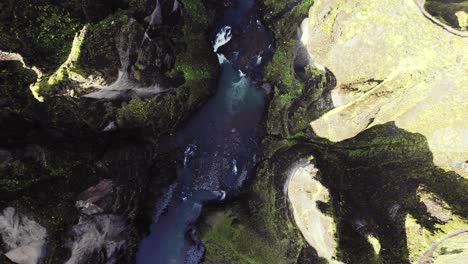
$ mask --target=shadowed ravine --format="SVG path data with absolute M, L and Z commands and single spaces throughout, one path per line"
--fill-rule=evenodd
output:
M 163 201 L 159 201 L 153 219 L 150 235 L 141 242 L 137 256 L 137 263 L 163 263 L 199 263 L 204 253 L 204 248 L 198 240 L 194 229 L 189 226 L 197 220 L 201 212 L 203 204 L 209 201 L 222 201 L 227 196 L 234 196 L 246 178 L 254 162 L 257 143 L 261 131 L 259 123 L 264 109 L 264 90 L 257 89 L 252 79 L 240 70 L 245 65 L 235 65 L 226 59 L 225 55 L 219 52 L 218 56 L 221 68 L 221 76 L 219 77 L 217 93 L 188 123 L 176 136 L 177 145 L 186 151 L 180 158 L 183 167 L 177 172 L 178 178 L 177 182 L 171 187 Z M 245 17 L 255 15 L 255 3 L 251 0 L 240 1 L 237 6 L 226 8 L 224 15 L 218 22 L 216 33 L 212 41 L 214 52 L 230 41 L 234 41 L 231 30 L 238 28 L 249 28 L 245 21 L 250 21 Z M 256 30 L 264 30 L 262 24 L 256 24 Z M 243 51 L 237 51 L 239 57 L 243 56 Z M 262 67 L 263 63 L 257 63 L 256 67 Z

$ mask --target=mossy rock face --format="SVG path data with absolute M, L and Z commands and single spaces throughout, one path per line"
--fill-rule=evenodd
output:
M 293 63 L 294 59 L 297 37 L 297 28 L 305 17 L 307 17 L 308 11 L 314 0 L 294 1 L 285 1 L 263 0 L 261 2 L 263 18 L 268 28 L 273 32 L 276 42 L 276 51 L 271 61 L 265 70 L 265 79 L 281 89 L 294 89 L 297 85 L 294 79 Z
M 432 155 L 428 147 L 427 141 L 422 135 L 406 132 L 390 123 L 374 127 L 349 140 L 330 145 L 324 153 L 321 149 L 314 155 L 317 159 L 317 164 L 323 175 L 322 181 L 332 194 L 338 225 L 338 240 L 342 259 L 348 263 L 359 263 L 366 259 L 373 259 L 373 251 L 364 235 L 375 234 L 382 246 L 379 259 L 385 263 L 408 263 L 409 256 L 406 239 L 405 226 L 405 215 L 410 214 L 417 218 L 418 223 L 433 231 L 438 220 L 431 217 L 419 200 L 417 189 L 422 184 L 427 185 L 430 190 L 440 196 L 449 203 L 454 213 L 466 217 L 466 209 L 459 210 L 461 204 L 466 203 L 468 197 L 462 190 L 467 188 L 468 184 L 461 176 L 450 173 L 443 173 L 432 163 Z M 453 191 L 448 192 L 445 188 L 449 188 Z
M 262 144 L 270 146 L 272 150 L 265 150 L 262 155 L 263 159 L 239 200 L 229 204 L 224 208 L 210 208 L 206 210 L 205 214 L 202 218 L 200 226 L 201 238 L 207 249 L 205 259 L 207 263 L 296 263 L 304 244 L 303 240 L 298 230 L 294 225 L 289 208 L 289 203 L 284 192 L 284 185 L 287 181 L 288 173 L 292 166 L 291 161 L 303 159 L 310 154 L 310 150 L 306 147 L 299 145 L 290 147 L 298 142 L 293 141 L 287 142 L 267 137 Z
M 81 48 L 80 54 L 77 61 L 76 67 L 78 72 L 85 76 L 92 75 L 99 75 L 95 77 L 102 77 L 107 83 L 111 83 L 117 79 L 118 71 L 121 66 L 119 52 L 117 47 L 118 45 L 119 35 L 121 31 L 130 30 L 124 26 L 128 23 L 128 17 L 125 11 L 121 10 L 111 15 L 100 21 L 89 26 Z
M 311 134 L 310 124 L 309 120 L 315 120 L 327 111 L 333 108 L 331 100 L 330 91 L 334 84 L 334 76 L 329 72 L 324 74 L 315 69 L 308 67 L 304 70 L 303 76 L 299 78 L 299 86 L 295 88 L 280 89 L 276 87 L 274 91 L 275 94 L 270 103 L 267 122 L 267 132 L 272 135 L 280 135 L 286 138 L 300 135 Z
M 31 0 L 27 1 L 10 1 L 7 7 L 1 17 L 1 23 L 0 30 L 2 38 L 0 49 L 2 50 L 19 52 L 25 59 L 28 64 L 35 65 L 45 72 L 51 72 L 61 64 L 67 57 L 76 30 L 80 27 L 81 23 L 78 19 L 71 16 L 63 7 L 52 4 L 48 1 L 38 0 Z
M 132 99 L 119 110 L 117 122 L 123 127 L 132 128 L 140 126 L 151 128 L 153 132 L 159 135 L 172 131 L 196 109 L 200 107 L 215 90 L 216 79 L 219 70 L 218 61 L 210 46 L 208 39 L 208 30 L 214 20 L 216 5 L 209 1 L 198 1 L 186 0 L 180 2 L 184 11 L 179 21 L 175 25 L 171 17 L 163 17 L 163 25 L 152 27 L 147 33 L 151 41 L 145 41 L 143 47 L 129 57 L 133 59 L 129 70 L 134 79 L 143 85 L 153 85 L 158 78 L 157 85 L 167 86 L 171 87 L 170 92 L 155 98 L 144 100 Z M 164 11 L 166 6 L 170 1 L 162 1 L 161 5 Z M 133 118 L 137 114 L 140 118 Z M 150 122 L 139 122 L 145 120 Z
M 330 91 L 336 84 L 335 78 L 331 72 L 323 73 L 312 66 L 308 65 L 308 56 L 307 52 L 300 42 L 297 30 L 303 19 L 307 17 L 308 11 L 314 1 L 291 1 L 283 2 L 264 0 L 260 2 L 263 18 L 275 37 L 276 50 L 271 60 L 265 69 L 264 80 L 272 84 L 274 96 L 271 101 L 266 125 L 268 134 L 277 135 L 286 138 L 308 134 L 312 136 L 309 124 L 311 120 L 315 120 L 323 114 L 333 108 Z
M 16 108 L 24 107 L 28 102 L 31 96 L 29 91 L 28 86 L 36 81 L 37 76 L 35 72 L 29 69 L 24 68 L 21 62 L 17 61 L 0 61 L 0 84 L 3 89 L 0 89 L 1 105 L 3 107 L 9 107 Z
M 1 90 L 2 96 L 6 101 L 0 112 L 0 123 L 10 128 L 1 131 L 0 158 L 0 208 L 11 206 L 33 219 L 46 228 L 48 233 L 47 255 L 44 259 L 45 263 L 64 263 L 69 257 L 69 249 L 66 247 L 70 230 L 77 222 L 80 214 L 75 205 L 78 195 L 91 186 L 95 185 L 104 178 L 113 181 L 113 194 L 110 198 L 113 207 L 104 212 L 122 215 L 128 223 L 128 233 L 129 250 L 119 255 L 118 259 L 123 263 L 133 263 L 137 244 L 146 227 L 134 224 L 141 218 L 147 219 L 146 210 L 150 210 L 146 203 L 149 190 L 156 198 L 166 186 L 175 179 L 172 174 L 166 174 L 162 177 L 152 178 L 156 174 L 152 169 L 156 146 L 152 140 L 147 140 L 140 134 L 129 131 L 103 133 L 92 128 L 97 128 L 91 116 L 108 112 L 104 103 L 100 105 L 104 108 L 99 110 L 99 105 L 91 102 L 77 104 L 76 99 L 67 100 L 63 97 L 55 97 L 44 103 L 36 102 L 28 88 L 36 77 L 34 72 L 24 68 L 19 61 L 0 61 L 0 83 L 5 89 Z M 101 263 L 99 255 L 89 257 L 89 263 Z
M 374 127 L 352 139 L 338 143 L 314 139 L 299 138 L 282 140 L 277 137 L 267 137 L 262 144 L 264 148 L 263 159 L 240 201 L 228 206 L 222 214 L 218 209 L 208 213 L 202 225 L 202 239 L 208 250 L 208 260 L 216 263 L 215 260 L 228 262 L 236 257 L 248 259 L 247 263 L 267 263 L 260 259 L 263 254 L 254 255 L 243 247 L 247 241 L 236 238 L 244 230 L 256 230 L 250 233 L 260 245 L 264 245 L 280 253 L 276 263 L 292 263 L 293 258 L 300 264 L 309 259 L 320 262 L 314 250 L 307 247 L 301 248 L 304 242 L 292 219 L 287 198 L 284 193 L 284 187 L 290 168 L 297 162 L 312 155 L 320 172 L 319 179 L 330 192 L 333 215 L 337 225 L 338 258 L 347 263 L 409 263 L 410 255 L 404 218 L 411 214 L 419 224 L 431 232 L 435 231 L 439 221 L 428 213 L 418 194 L 418 188 L 423 185 L 449 204 L 451 212 L 465 218 L 467 213 L 463 206 L 468 200 L 464 191 L 468 186 L 468 182 L 460 176 L 452 173 L 446 173 L 434 166 L 426 140 L 422 135 L 406 132 L 391 123 Z M 368 239 L 369 234 L 375 236 L 381 245 L 380 254 L 376 254 Z M 214 252 L 210 256 L 210 249 Z
M 32 96 L 28 88 L 30 84 L 34 83 L 37 77 L 33 70 L 23 68 L 22 62 L 16 61 L 0 61 L 0 86 L 2 87 L 0 90 L 0 123 L 5 124 L 4 128 L 0 132 L 0 140 L 6 144 L 16 140 L 22 139 L 26 137 L 28 129 L 34 126 L 33 122 L 28 118 L 24 118 L 24 116 L 29 116 L 28 114 L 33 106 L 37 105 L 37 101 Z
M 115 10 L 113 3 L 102 15 L 83 18 L 75 8 L 82 1 L 66 1 L 61 5 L 50 5 L 44 1 L 36 1 L 38 8 L 29 5 L 32 0 L 9 6 L 0 15 L 1 19 L 9 19 L 14 12 L 27 13 L 44 6 L 52 17 L 47 23 L 53 23 L 52 31 L 42 32 L 43 28 L 36 30 L 37 35 L 60 31 L 62 35 L 46 49 L 32 42 L 25 46 L 19 41 L 35 35 L 25 35 L 18 38 L 16 29 L 6 30 L 7 23 L 0 26 L 0 49 L 18 52 L 26 55 L 25 63 L 29 66 L 38 66 L 44 73 L 43 80 L 38 80 L 36 74 L 17 61 L 0 61 L 0 106 L 0 126 L 9 128 L 0 131 L 0 207 L 12 206 L 45 227 L 48 232 L 47 254 L 43 263 L 65 263 L 71 255 L 67 246 L 71 236 L 71 230 L 82 213 L 75 207 L 76 199 L 83 191 L 105 179 L 113 181 L 113 193 L 108 198 L 112 206 L 106 208 L 104 213 L 120 215 L 125 219 L 128 229 L 125 233 L 126 250 L 116 255 L 117 263 L 134 263 L 136 251 L 140 240 L 149 230 L 154 202 L 175 178 L 173 159 L 156 152 L 161 135 L 172 132 L 213 94 L 218 70 L 218 61 L 213 53 L 207 36 L 215 15 L 216 1 L 181 1 L 181 6 L 186 9 L 170 16 L 173 1 L 161 1 L 166 18 L 163 26 L 148 32 L 155 44 L 137 51 L 148 25 L 144 18 L 152 12 L 156 1 L 130 1 L 128 10 Z M 74 34 L 81 28 L 85 21 L 90 21 L 76 61 L 67 65 L 65 73 L 99 77 L 110 83 L 115 80 L 121 67 L 120 44 L 130 42 L 119 42 L 122 35 L 131 41 L 128 71 L 132 74 L 138 72 L 142 75 L 140 80 L 133 80 L 143 87 L 151 85 L 158 79 L 169 89 L 167 93 L 148 99 L 133 98 L 126 102 L 118 101 L 93 100 L 62 93 L 50 93 L 41 104 L 36 100 L 29 89 L 30 84 L 60 75 L 60 88 L 73 88 L 71 75 L 55 74 L 65 59 L 61 54 L 69 54 Z M 41 20 L 46 16 L 42 9 L 34 17 L 14 18 L 25 25 Z M 98 250 L 85 261 L 92 263 L 106 263 L 104 250 Z M 103 131 L 112 121 L 115 127 L 110 131 Z M 133 15 L 135 19 L 132 28 L 127 25 Z M 67 19 L 71 19 L 73 26 L 64 31 L 62 27 L 70 26 Z M 41 56 L 49 56 L 49 61 L 40 61 Z M 99 5 L 108 1 L 97 1 L 92 5 Z M 28 8 L 19 11 L 15 10 L 24 5 Z M 159 59 L 162 64 L 154 64 L 154 59 Z

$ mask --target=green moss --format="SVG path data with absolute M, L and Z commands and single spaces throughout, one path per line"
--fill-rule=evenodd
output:
M 265 70 L 265 78 L 274 82 L 275 83 L 281 83 L 287 86 L 292 87 L 294 83 L 293 75 L 292 71 L 293 71 L 292 67 L 293 49 L 293 43 L 286 43 L 283 45 L 279 45 L 271 61 L 267 66 Z
M 151 119 L 151 112 L 153 100 L 149 100 L 145 101 L 137 97 L 133 97 L 128 103 L 118 110 L 117 115 L 117 121 L 120 126 L 131 128 L 129 127 L 142 127 L 147 126 L 144 124 L 148 124 Z
M 285 85 L 291 88 L 294 84 L 294 80 L 292 66 L 294 55 L 294 50 L 296 43 L 296 30 L 303 19 L 307 17 L 308 11 L 313 4 L 313 0 L 304 0 L 281 17 L 278 17 L 280 12 L 286 7 L 285 3 L 280 1 L 267 0 L 263 0 L 263 4 L 265 7 L 263 13 L 268 26 L 273 31 L 276 41 L 276 51 L 270 63 L 265 70 L 265 79 L 276 85 Z
M 214 11 L 212 10 L 207 10 L 203 2 L 204 1 L 188 0 L 181 0 L 184 10 L 193 24 L 189 25 L 185 25 L 188 27 L 200 27 L 207 28 L 210 24 L 211 26 L 211 22 L 210 20 L 214 17 L 212 12 Z
M 210 43 L 208 41 L 207 32 L 208 28 L 213 22 L 214 14 L 214 10 L 208 9 L 204 1 L 194 0 L 183 0 L 182 3 L 187 14 L 184 18 L 180 41 L 184 47 L 182 51 L 176 55 L 176 60 L 174 68 L 168 75 L 174 77 L 178 73 L 182 74 L 185 81 L 183 89 L 192 89 L 189 105 L 199 105 L 201 100 L 212 93 L 213 82 L 216 78 L 218 68 L 216 58 L 212 52 Z
M 18 1 L 14 6 L 14 11 L 15 15 L 12 20 L 4 21 L 1 26 L 0 31 L 5 32 L 18 40 L 22 44 L 18 50 L 26 59 L 29 64 L 35 65 L 46 73 L 50 73 L 52 71 L 65 61 L 71 48 L 72 40 L 77 30 L 81 27 L 81 23 L 77 20 L 73 18 L 64 10 L 58 6 L 51 4 L 47 1 L 38 0 L 36 1 L 28 0 L 30 1 Z
M 324 73 L 306 68 L 305 71 L 306 80 L 300 82 L 293 88 L 281 89 L 276 85 L 274 89 L 274 96 L 270 103 L 268 111 L 267 130 L 270 135 L 280 135 L 287 138 L 303 135 L 306 131 L 310 130 L 310 121 L 319 117 L 329 109 L 326 104 L 326 101 L 329 96 L 326 92 L 327 85 L 327 77 Z
M 203 234 L 201 238 L 207 250 L 205 257 L 205 263 L 251 263 L 286 263 L 280 251 L 272 249 L 278 249 L 278 245 L 267 239 L 250 226 L 248 218 L 243 217 L 239 218 L 230 208 L 224 211 L 215 211 L 206 217 L 206 222 L 202 229 L 200 230 Z
M 75 65 L 74 65 L 72 70 L 84 76 L 92 75 L 95 77 L 100 77 L 108 82 L 112 82 L 117 76 L 120 65 L 120 59 L 117 47 L 117 38 L 122 31 L 129 30 L 125 27 L 128 17 L 125 10 L 119 10 L 98 22 L 89 24 L 86 36 L 83 42 L 80 54 Z

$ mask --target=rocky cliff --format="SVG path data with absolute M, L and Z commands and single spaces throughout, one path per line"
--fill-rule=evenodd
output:
M 466 176 L 467 172 L 468 146 L 466 140 L 468 133 L 465 122 L 468 118 L 466 108 L 468 80 L 466 76 L 467 70 L 468 36 L 449 31 L 425 17 L 415 1 L 365 2 L 317 1 L 310 11 L 308 19 L 302 23 L 303 34 L 301 40 L 306 45 L 313 62 L 329 69 L 337 78 L 337 87 L 331 92 L 335 109 L 311 123 L 316 135 L 335 141 L 353 137 L 361 131 L 376 125 L 392 121 L 399 127 L 408 131 L 421 133 L 427 138 L 436 165 L 448 170 L 453 170 Z
M 219 64 L 208 40 L 208 32 L 213 22 L 217 5 L 216 1 L 132 1 L 5 1 L 1 3 L 0 50 L 0 185 L 0 205 L 2 209 L 0 229 L 2 243 L 0 263 L 37 263 L 38 259 L 46 263 L 132 263 L 139 242 L 148 230 L 155 200 L 176 177 L 172 174 L 159 175 L 164 168 L 178 166 L 167 162 L 167 157 L 157 152 L 161 136 L 172 132 L 213 94 Z M 113 96 L 86 96 L 103 91 Z M 165 88 L 164 93 L 152 93 L 156 86 Z
M 468 150 L 466 144 L 466 56 L 467 46 L 464 32 L 449 27 L 431 10 L 422 10 L 423 2 L 405 1 L 291 1 L 283 5 L 275 1 L 264 1 L 264 18 L 275 35 L 277 46 L 272 61 L 266 68 L 265 79 L 272 87 L 272 95 L 265 123 L 267 135 L 262 143 L 263 149 L 258 167 L 240 200 L 206 213 L 202 239 L 208 246 L 207 263 L 229 262 L 269 263 L 271 255 L 265 254 L 265 248 L 273 249 L 275 262 L 281 263 L 448 263 L 466 259 L 466 244 L 462 244 L 467 228 L 466 162 Z M 244 239 L 247 235 L 256 247 L 248 247 Z

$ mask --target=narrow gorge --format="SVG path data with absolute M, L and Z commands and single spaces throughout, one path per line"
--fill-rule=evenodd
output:
M 18 1 L 0 0 L 0 263 L 11 264 L 112 264 L 181 264 L 202 263 L 213 264 L 416 263 L 459 264 L 468 262 L 468 59 L 468 0 L 390 0 L 386 1 L 302 0 L 30 0 Z

